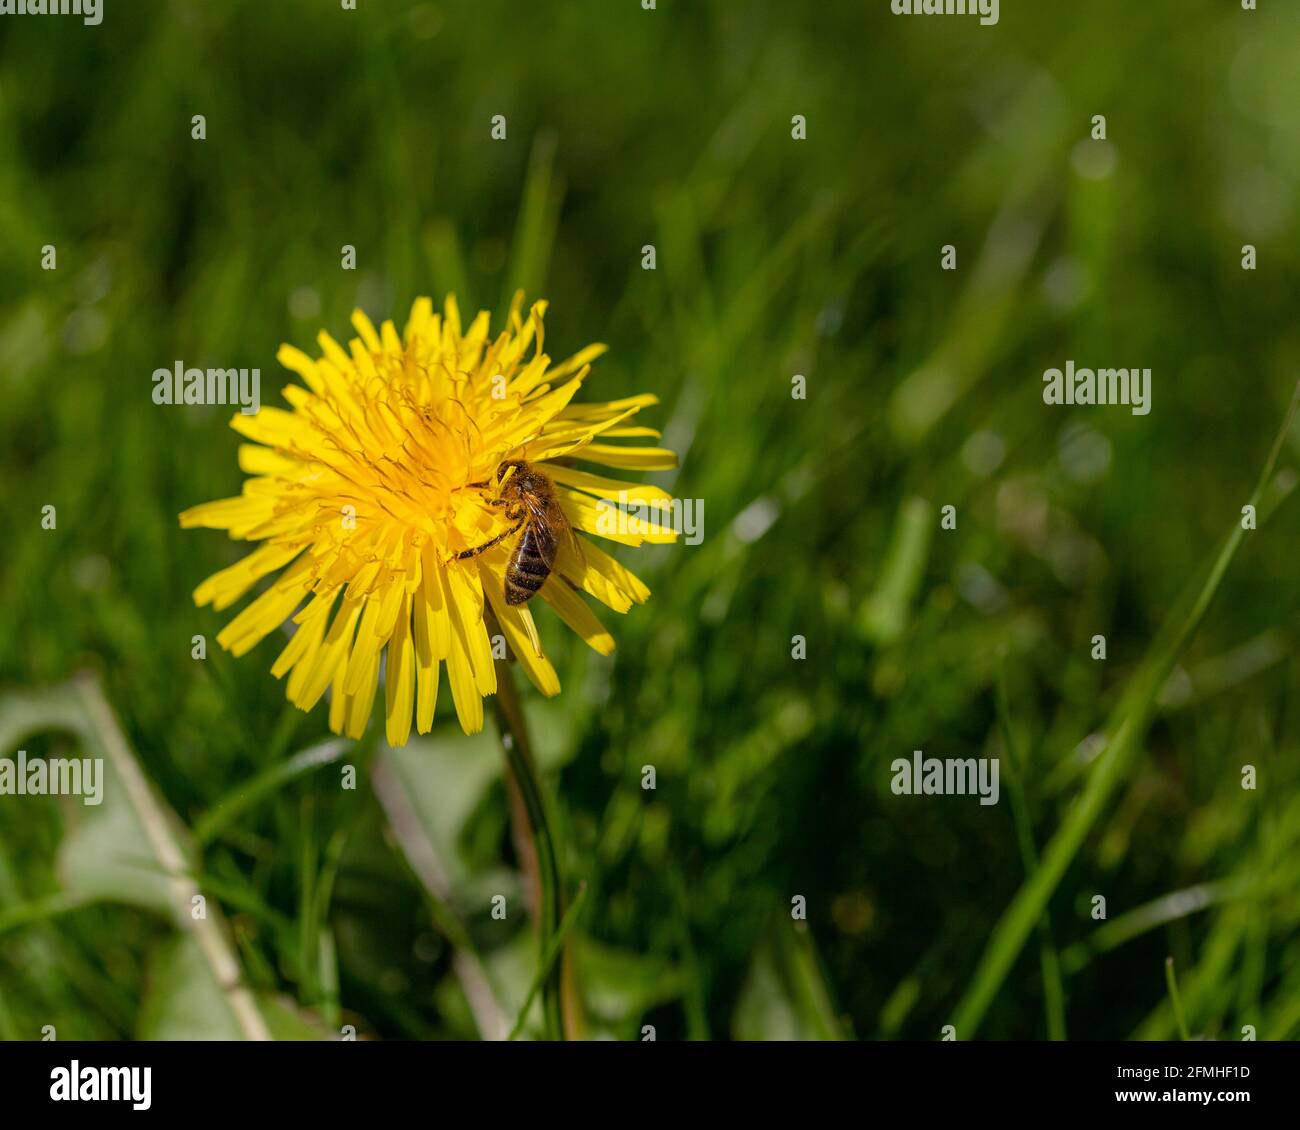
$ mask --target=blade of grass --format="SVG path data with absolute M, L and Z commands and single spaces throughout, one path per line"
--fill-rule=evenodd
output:
M 35 923 L 48 921 L 91 904 L 95 901 L 79 894 L 69 894 L 61 892 L 0 910 L 0 935 Z
M 508 311 L 515 294 L 520 291 L 531 299 L 535 299 L 543 283 L 552 251 L 563 188 L 554 175 L 554 161 L 557 145 L 556 134 L 544 130 L 535 141 L 530 156 L 505 291 L 502 297 L 502 312 Z
M 1196 962 L 1185 969 L 1179 992 L 1188 1016 L 1210 1018 L 1209 1028 L 1218 1029 L 1218 1019 L 1230 1005 L 1235 971 L 1240 969 L 1242 947 L 1250 918 L 1257 912 L 1250 904 L 1230 901 L 1216 916 L 1208 934 L 1196 946 Z M 1162 996 L 1147 1018 L 1134 1030 L 1132 1038 L 1138 1041 L 1169 1040 L 1176 1034 L 1176 1019 L 1171 1002 Z
M 1019 754 L 1010 723 L 1009 700 L 1006 683 L 1006 665 L 1004 656 L 1000 667 L 996 693 L 998 721 L 1010 769 L 1006 775 L 1011 801 L 1012 816 L 1020 852 L 1027 879 L 1032 878 L 1040 866 L 1034 842 L 1028 806 L 1021 775 L 1029 759 Z M 1037 924 L 1040 943 L 1040 961 L 1044 991 L 1044 1006 L 1049 1039 L 1060 1042 L 1066 1039 L 1065 1009 L 1060 960 L 1052 939 L 1050 916 L 1045 909 Z
M 693 940 L 686 879 L 680 868 L 674 865 L 667 871 L 676 910 L 676 920 L 680 960 L 686 979 L 683 1003 L 686 1015 L 687 1038 L 692 1041 L 707 1041 L 711 1039 L 702 962 Z
M 475 310 L 473 294 L 468 281 L 468 273 L 462 248 L 455 226 L 446 220 L 436 220 L 429 225 L 423 234 L 423 243 L 429 271 L 436 293 L 455 293 L 464 310 Z
M 1060 881 L 1137 754 L 1156 708 L 1157 699 L 1177 660 L 1199 626 L 1240 547 L 1246 533 L 1236 520 L 1185 616 L 1171 615 L 1164 629 L 1147 654 L 1121 700 L 1107 728 L 1110 737 L 1102 754 L 1098 757 L 1079 799 L 1045 849 L 1040 868 L 1024 883 L 996 925 L 970 983 L 955 1012 L 953 1022 L 963 1039 L 971 1039 Z M 1270 480 L 1300 403 L 1300 384 L 1296 385 L 1282 425 L 1249 502 L 1257 507 Z
M 1179 993 L 1175 971 L 1174 958 L 1168 955 L 1165 962 L 1165 974 L 1169 994 L 1181 1039 L 1186 1042 L 1191 1039 L 1181 998 Z
M 1087 941 L 1072 945 L 1062 956 L 1066 972 L 1074 973 L 1085 967 L 1093 957 L 1114 949 L 1150 930 L 1181 920 L 1193 914 L 1230 900 L 1249 896 L 1251 891 L 1248 885 L 1238 880 L 1222 880 L 1201 884 L 1165 895 L 1100 925 Z
M 301 1000 L 314 1004 L 319 998 L 317 979 L 318 963 L 319 924 L 314 913 L 317 907 L 318 851 L 315 832 L 315 806 L 313 797 L 308 793 L 302 797 L 299 808 L 298 833 L 299 839 L 297 941 L 300 985 L 299 990 Z
M 212 805 L 195 823 L 193 832 L 197 845 L 204 846 L 210 843 L 237 818 L 260 801 L 291 781 L 315 769 L 337 762 L 353 749 L 356 743 L 342 739 L 332 739 L 310 747 L 260 773 L 249 781 L 240 784 Z
M 913 496 L 905 500 L 900 508 L 876 588 L 863 604 L 859 614 L 860 627 L 871 641 L 883 645 L 897 642 L 906 628 L 911 608 L 925 571 L 933 529 L 933 506 L 926 500 Z
M 846 1039 L 844 1024 L 836 1011 L 821 957 L 810 929 L 804 924 L 799 924 L 805 928 L 795 930 L 783 929 L 777 934 L 780 956 L 791 995 L 804 1022 L 817 1039 L 827 1041 L 841 1041 Z
M 571 905 L 565 914 L 556 932 L 545 946 L 537 972 L 521 1007 L 514 1025 L 508 1035 L 506 1040 L 514 1040 L 522 1030 L 534 1000 L 549 975 L 562 948 L 565 938 L 577 920 L 578 914 L 585 900 L 588 885 L 581 883 Z
M 343 855 L 351 835 L 352 825 L 350 821 L 336 827 L 326 845 L 323 864 L 316 883 L 316 904 L 313 918 L 320 924 L 317 949 L 319 1004 L 322 1014 L 333 1028 L 338 1026 L 340 1008 L 337 951 L 334 932 L 328 921 L 335 885 Z
M 17 1024 L 5 1000 L 4 992 L 0 992 L 0 1038 L 7 1042 L 17 1041 L 22 1038 Z

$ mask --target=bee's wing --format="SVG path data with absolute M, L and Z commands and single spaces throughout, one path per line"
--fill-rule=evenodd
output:
M 555 524 L 552 515 L 552 506 L 544 499 L 532 493 L 523 493 L 521 499 L 522 503 L 527 513 L 530 522 L 540 522 L 548 524 Z
M 562 512 L 557 519 L 556 515 L 557 507 L 529 493 L 525 493 L 521 499 L 526 515 L 526 528 L 531 531 L 535 546 L 548 568 L 553 569 L 555 564 L 558 544 L 558 527 L 565 521 Z
M 551 524 L 562 530 L 565 536 L 565 540 L 573 552 L 581 569 L 585 570 L 586 565 L 585 556 L 573 525 L 557 498 L 552 505 Z

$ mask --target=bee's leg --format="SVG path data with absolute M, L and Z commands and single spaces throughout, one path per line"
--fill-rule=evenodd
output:
M 480 554 L 499 543 L 513 534 L 524 524 L 521 517 L 512 528 L 481 545 L 455 554 L 454 559 L 464 559 L 471 558 Z

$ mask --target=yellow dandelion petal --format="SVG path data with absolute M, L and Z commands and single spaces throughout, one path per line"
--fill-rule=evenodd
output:
M 285 344 L 281 346 L 277 354 L 277 360 L 285 367 L 300 375 L 311 391 L 318 394 L 324 392 L 324 385 L 319 375 L 317 363 L 302 351 L 290 345 Z
M 410 595 L 400 588 L 401 596 L 399 612 L 395 620 L 393 633 L 387 648 L 385 673 L 386 689 L 386 703 L 385 716 L 386 738 L 390 746 L 398 747 L 406 745 L 412 724 L 412 710 L 415 694 L 415 651 L 411 634 Z
M 631 501 L 660 502 L 671 503 L 671 495 L 660 487 L 612 479 L 587 473 L 570 467 L 547 465 L 544 469 L 554 481 L 599 498 L 617 499 L 621 495 Z
M 263 405 L 255 415 L 236 414 L 231 419 L 230 426 L 248 439 L 273 447 L 292 449 L 295 443 L 308 442 L 312 437 L 312 423 L 295 412 Z
M 573 528 L 629 545 L 674 540 L 667 491 L 550 462 L 562 458 L 627 470 L 658 470 L 676 465 L 666 448 L 616 445 L 610 439 L 657 439 L 659 433 L 632 420 L 658 400 L 650 393 L 602 403 L 577 400 L 604 345 L 592 344 L 555 365 L 543 351 L 545 301 L 526 306 L 522 292 L 514 296 L 504 329 L 493 336 L 486 311 L 464 323 L 455 297 L 448 294 L 439 313 L 429 298 L 415 299 L 403 329 L 354 310 L 346 345 L 322 330 L 315 356 L 286 343 L 276 356 L 301 382 L 284 386 L 285 408 L 266 407 L 230 421 L 239 436 L 238 466 L 249 476 L 239 496 L 193 506 L 180 515 L 181 526 L 224 530 L 233 538 L 257 543 L 249 554 L 197 585 L 194 600 L 220 611 L 266 585 L 216 636 L 223 647 L 241 656 L 290 621 L 290 635 L 270 668 L 296 706 L 310 711 L 328 694 L 331 729 L 359 738 L 370 722 L 382 680 L 385 737 L 395 747 L 432 728 L 444 663 L 457 719 L 468 733 L 483 728 L 485 697 L 497 691 L 497 672 L 488 625 L 501 632 L 510 653 L 543 695 L 559 694 L 560 681 L 545 652 L 533 605 L 509 603 L 538 591 L 560 620 L 603 655 L 615 646 L 580 592 L 621 613 L 646 600 L 650 590 L 616 560 L 583 538 L 581 544 L 559 532 L 559 557 L 539 563 L 529 525 L 546 509 L 522 505 L 528 491 L 558 501 Z M 630 504 L 611 531 L 605 498 Z
M 346 674 L 346 661 L 350 644 L 354 634 L 357 620 L 361 613 L 360 603 L 346 596 L 344 601 L 331 624 L 321 647 L 317 649 L 311 668 L 305 677 L 298 694 L 293 701 L 302 709 L 309 710 L 318 702 L 331 682 L 338 681 L 338 693 L 342 694 L 342 682 Z M 332 714 L 330 727 L 341 734 L 342 722 L 336 724 Z
M 222 499 L 190 508 L 180 514 L 180 523 L 183 528 L 202 527 L 218 529 L 229 529 L 246 525 L 254 525 L 263 521 L 273 512 L 273 500 L 242 496 L 236 498 Z
M 672 527 L 655 518 L 606 506 L 595 498 L 560 486 L 557 490 L 566 513 L 573 524 L 580 529 L 606 539 L 637 546 L 644 542 L 663 543 L 675 541 L 678 535 Z M 660 509 L 647 507 L 649 515 L 668 516 Z
M 577 372 L 607 352 L 608 346 L 601 343 L 593 343 L 569 358 L 555 366 L 551 371 L 550 376 L 552 380 L 562 378 L 572 372 Z
M 409 318 L 403 333 L 403 343 L 408 346 L 417 338 L 424 334 L 432 314 L 432 304 L 430 299 L 426 297 L 420 297 L 413 303 Z
M 582 448 L 578 457 L 584 460 L 612 467 L 639 470 L 671 470 L 677 466 L 677 455 L 669 449 L 654 447 L 628 447 L 601 443 L 590 443 Z
M 633 604 L 645 603 L 649 596 L 649 589 L 633 574 L 588 539 L 580 539 L 580 547 L 577 552 L 570 546 L 562 546 L 557 568 L 562 576 L 613 610 L 622 613 L 628 611 Z
M 371 667 L 377 667 L 379 653 L 384 641 L 375 631 L 381 612 L 381 604 L 372 598 L 365 603 L 360 622 L 347 663 L 347 673 L 344 682 L 345 694 L 363 693 L 365 684 L 369 680 Z
M 609 655 L 616 648 L 614 639 L 579 596 L 561 579 L 553 579 L 544 586 L 540 594 L 555 610 L 568 626 L 572 629 L 590 646 L 602 655 Z
M 250 604 L 217 635 L 218 642 L 237 656 L 244 654 L 277 628 L 289 617 L 305 595 L 302 578 L 310 566 L 309 558 L 302 558 L 292 564 L 271 587 Z
M 329 723 L 332 730 L 337 733 L 343 733 L 347 724 L 347 716 L 349 700 L 343 688 L 345 670 L 340 667 L 336 672 L 333 678 L 333 687 L 330 704 L 329 715 Z
M 443 572 L 452 628 L 452 651 L 454 656 L 459 645 L 469 662 L 480 696 L 496 693 L 496 673 L 483 614 L 484 602 L 481 584 L 476 569 L 472 566 L 447 567 Z
M 441 578 L 442 567 L 432 560 L 432 549 L 425 548 L 425 563 L 420 598 L 416 603 L 414 612 L 418 655 L 422 663 L 445 659 L 449 653 L 450 643 L 450 626 Z
M 376 651 L 368 659 L 363 674 L 357 682 L 355 691 L 350 695 L 346 719 L 345 732 L 348 737 L 358 739 L 362 737 L 371 714 L 377 689 L 379 673 L 379 656 Z
M 352 314 L 351 319 L 352 324 L 360 336 L 365 348 L 373 354 L 381 353 L 383 349 L 380 339 L 369 317 L 361 309 L 355 309 Z
M 325 596 L 317 594 L 297 618 L 299 625 L 271 669 L 273 676 L 279 678 L 292 670 L 297 678 L 291 678 L 287 693 L 291 700 L 296 698 L 295 690 L 312 666 L 325 633 L 330 611 L 337 595 L 336 590 Z
M 417 664 L 416 672 L 417 678 L 416 684 L 417 700 L 416 725 L 419 733 L 426 734 L 431 731 L 437 701 L 441 661 L 435 660 L 428 664 Z
M 646 438 L 657 439 L 661 438 L 661 434 L 657 429 L 639 426 L 610 428 L 602 433 L 606 438 Z
M 196 604 L 202 606 L 210 603 L 216 611 L 222 610 L 238 600 L 264 576 L 284 566 L 301 551 L 303 545 L 292 543 L 273 543 L 262 546 L 231 566 L 209 577 L 194 591 L 193 598 Z
M 281 454 L 273 449 L 255 444 L 241 444 L 238 451 L 238 461 L 240 469 L 249 475 L 294 478 L 304 472 L 304 467 L 298 460 Z

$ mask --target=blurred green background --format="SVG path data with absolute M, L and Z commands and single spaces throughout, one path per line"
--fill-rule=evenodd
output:
M 602 610 L 619 650 L 601 660 L 545 612 L 537 618 L 565 692 L 525 702 L 552 795 L 570 893 L 587 884 L 569 952 L 587 1035 L 627 1038 L 915 1038 L 1130 1038 L 1177 1034 L 1164 963 L 1171 955 L 1190 1035 L 1287 1039 L 1300 1035 L 1300 722 L 1290 700 L 1298 684 L 1293 434 L 1260 508 L 1191 642 L 1162 645 L 1248 501 L 1299 374 L 1297 190 L 1300 179 L 1300 8 L 1278 3 L 1245 13 L 1234 0 L 1003 3 L 1000 22 L 891 16 L 887 0 L 536 3 L 297 0 L 107 0 L 102 26 L 50 16 L 0 19 L 0 609 L 0 755 L 85 752 L 111 765 L 107 802 L 0 797 L 0 1036 L 11 1039 L 189 1037 L 247 1032 L 204 943 L 239 962 L 268 1028 L 280 1034 L 472 1039 L 512 1025 L 535 973 L 535 941 L 523 910 L 492 920 L 490 896 L 523 897 L 496 735 L 461 736 L 444 692 L 434 735 L 393 754 L 375 733 L 355 747 L 285 704 L 269 641 L 236 663 L 213 640 L 228 615 L 193 608 L 192 588 L 243 552 L 217 532 L 179 530 L 178 511 L 240 489 L 228 409 L 154 406 L 150 373 L 173 364 L 260 367 L 265 404 L 291 379 L 273 360 L 282 340 L 310 350 L 319 327 L 344 337 L 352 307 L 401 322 L 417 294 L 502 313 L 516 287 L 549 300 L 548 353 L 608 342 L 585 396 L 660 395 L 648 419 L 682 455 L 680 471 L 649 478 L 705 505 L 704 543 L 625 554 L 655 594 L 624 618 Z M 1044 407 L 1040 374 L 1067 361 L 1153 369 L 1152 409 Z M 892 795 L 890 762 L 917 749 L 938 757 L 1002 757 L 1002 801 Z M 204 926 L 165 913 L 168 844 L 208 900 Z M 942 505 L 958 507 L 957 530 L 939 529 Z

